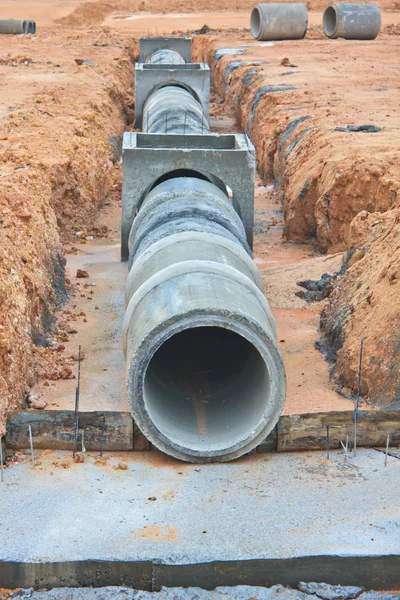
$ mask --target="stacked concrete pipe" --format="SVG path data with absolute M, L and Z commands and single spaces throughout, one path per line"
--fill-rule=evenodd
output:
M 251 12 L 250 23 L 251 32 L 254 38 L 260 41 L 274 40 L 301 39 L 306 35 L 308 24 L 308 12 L 305 4 L 299 3 L 262 3 L 256 5 Z
M 36 24 L 34 20 L 22 20 L 8 19 L 6 20 L 0 20 L 0 34 L 9 34 L 13 35 L 24 34 L 36 34 Z
M 376 38 L 380 32 L 381 24 L 381 13 L 379 7 L 373 4 L 331 3 L 324 12 L 323 17 L 323 27 L 325 35 L 332 39 L 338 38 L 364 40 L 371 40 Z
M 285 397 L 285 371 L 277 345 L 274 320 L 262 290 L 260 275 L 253 261 L 242 219 L 234 207 L 226 186 L 218 186 L 200 171 L 185 173 L 185 163 L 156 182 L 142 200 L 132 224 L 129 242 L 129 274 L 126 289 L 127 308 L 124 320 L 124 347 L 127 363 L 128 396 L 134 420 L 144 434 L 157 448 L 179 459 L 197 463 L 231 460 L 252 450 L 272 431 L 282 410 Z M 148 134 L 158 136 L 162 145 L 175 137 L 172 132 L 165 136 L 165 115 L 170 114 L 171 131 L 193 135 L 209 132 L 209 126 L 199 103 L 188 90 L 173 86 L 166 86 L 155 91 L 146 101 L 144 127 Z M 157 148 L 153 158 L 157 162 Z

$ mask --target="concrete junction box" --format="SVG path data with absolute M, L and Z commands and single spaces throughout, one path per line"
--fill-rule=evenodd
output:
M 191 38 L 154 37 L 149 38 L 147 37 L 140 38 L 139 57 L 139 62 L 144 63 L 150 56 L 152 54 L 158 50 L 165 49 L 170 49 L 178 52 L 187 63 L 191 63 Z
M 128 241 L 131 227 L 139 206 L 147 194 L 162 177 L 175 171 L 193 171 L 227 186 L 231 191 L 233 205 L 241 217 L 245 230 L 248 243 L 252 247 L 253 236 L 254 206 L 255 151 L 247 136 L 239 134 L 185 134 L 152 134 L 128 132 L 124 134 L 123 144 L 122 221 L 121 258 L 128 261 L 129 255 Z
M 169 85 L 174 85 L 188 89 L 200 103 L 202 107 L 207 121 L 209 116 L 210 88 L 210 70 L 208 65 L 191 63 L 187 64 L 178 64 L 174 65 L 160 64 L 136 63 L 135 68 L 136 121 L 136 128 L 143 128 L 142 120 L 144 103 L 151 93 L 157 89 Z

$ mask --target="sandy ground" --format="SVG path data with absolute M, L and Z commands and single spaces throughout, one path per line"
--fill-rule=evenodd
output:
M 158 13 L 136 13 L 118 12 L 109 15 L 104 19 L 103 24 L 116 29 L 135 32 L 141 35 L 145 34 L 158 35 L 167 35 L 178 31 L 191 33 L 205 25 L 214 30 L 223 30 L 249 28 L 250 11 L 222 11 L 187 13 L 172 13 L 168 14 Z M 400 23 L 400 12 L 382 14 L 382 27 Z M 313 28 L 322 24 L 322 11 L 309 12 L 309 25 Z
M 67 271 L 73 295 L 60 316 L 76 333 L 57 338 L 57 369 L 65 363 L 75 375 L 77 349 L 80 344 L 86 356 L 82 364 L 82 409 L 127 410 L 124 382 L 125 370 L 119 337 L 123 305 L 123 291 L 127 269 L 118 262 L 120 196 L 116 194 L 94 222 L 98 207 L 109 197 L 109 188 L 96 189 L 95 183 L 102 170 L 95 171 L 88 157 L 96 132 L 104 147 L 112 128 L 106 126 L 108 104 L 125 96 L 129 57 L 126 46 L 141 34 L 187 33 L 206 25 L 222 30 L 212 37 L 199 36 L 195 43 L 198 56 L 210 60 L 215 47 L 243 47 L 246 61 L 264 60 L 268 64 L 259 66 L 261 81 L 272 85 L 289 84 L 297 88 L 287 96 L 278 95 L 267 105 L 261 104 L 252 125 L 262 180 L 256 184 L 256 215 L 260 230 L 255 239 L 255 260 L 262 272 L 266 295 L 271 304 L 278 325 L 278 337 L 288 373 L 288 397 L 285 413 L 292 413 L 351 408 L 353 403 L 336 393 L 329 379 L 328 365 L 313 346 L 318 337 L 320 304 L 308 305 L 295 295 L 298 279 L 317 278 L 324 272 L 334 272 L 340 266 L 350 220 L 365 204 L 362 193 L 365 188 L 382 210 L 391 203 L 386 190 L 395 188 L 399 141 L 398 66 L 395 59 L 400 44 L 396 29 L 400 21 L 400 13 L 383 13 L 384 33 L 374 42 L 331 41 L 323 38 L 320 28 L 321 12 L 310 12 L 309 40 L 270 44 L 256 44 L 247 31 L 248 11 L 153 14 L 140 13 L 124 19 L 133 12 L 119 8 L 93 20 L 87 17 L 74 29 L 63 19 L 78 3 L 44 2 L 29 4 L 30 17 L 38 19 L 38 36 L 0 38 L 0 83 L 2 87 L 0 114 L 3 180 L 26 186 L 26 203 L 37 197 L 29 179 L 23 179 L 28 157 L 40 172 L 53 168 L 51 191 L 46 201 L 53 212 L 44 225 L 65 242 L 64 249 L 79 248 L 77 253 L 67 253 Z M 277 137 L 291 119 L 308 114 L 317 136 L 298 144 L 296 155 L 282 165 L 287 183 L 287 202 L 284 215 L 276 190 L 272 188 Z M 334 252 L 329 258 L 299 241 L 307 240 L 304 215 L 298 213 L 295 201 L 310 174 L 324 187 L 318 194 L 330 193 L 340 200 L 336 212 L 317 216 L 316 235 L 320 248 Z M 52 408 L 73 408 L 75 379 L 53 381 L 51 369 L 40 368 L 35 376 L 40 380 L 32 390 Z M 222 72 L 231 59 L 221 59 L 215 81 L 217 93 L 213 107 L 213 129 L 233 131 L 233 96 L 241 84 L 236 71 L 220 105 L 224 84 Z M 335 126 L 371 121 L 383 127 L 380 135 L 352 135 L 332 133 Z M 13 361 L 13 373 L 20 371 L 21 386 L 7 389 L 10 405 L 17 405 L 27 372 L 32 385 L 31 363 L 25 368 L 21 353 Z M 93 225 L 107 228 L 109 236 L 82 244 L 69 237 L 79 230 L 89 230 Z M 67 165 L 62 144 L 67 141 L 70 148 L 85 146 L 85 152 Z M 27 2 L 5 2 L 6 16 L 23 16 Z M 367 162 L 377 171 L 380 187 L 368 188 L 365 172 Z M 350 168 L 342 176 L 342 187 L 337 186 L 338 165 L 348 162 Z M 94 61 L 95 67 L 77 66 L 73 60 L 80 56 Z M 235 115 L 242 128 L 250 99 L 244 96 L 243 114 Z M 87 270 L 90 277 L 79 281 L 74 277 L 78 268 Z M 125 118 L 132 115 L 133 104 L 125 98 Z M 128 126 L 114 115 L 114 131 Z M 111 178 L 119 188 L 120 174 L 116 169 Z M 0 391 L 9 384 L 9 377 L 0 378 Z M 22 302 L 12 307 L 16 315 L 25 306 Z M 285 56 L 295 67 L 280 65 Z M 23 237 L 18 237 L 16 251 L 20 252 Z M 25 304 L 31 292 L 25 288 Z M 282 238 L 283 231 L 292 241 Z M 90 184 L 86 190 L 85 174 Z
M 34 1 L 2 0 L 0 8 L 1 10 L 1 18 L 8 19 L 8 18 L 19 19 L 35 19 L 39 28 L 46 26 L 52 23 L 57 19 L 66 16 L 80 4 L 81 0 L 48 0 Z

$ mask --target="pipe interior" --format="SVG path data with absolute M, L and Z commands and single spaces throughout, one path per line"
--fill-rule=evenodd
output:
M 323 17 L 323 28 L 327 36 L 332 35 L 335 31 L 337 24 L 337 16 L 334 7 L 330 6 L 324 11 Z
M 212 451 L 226 449 L 246 439 L 258 428 L 269 399 L 270 389 L 269 372 L 264 360 L 256 348 L 246 339 L 233 331 L 217 326 L 207 326 L 188 329 L 174 335 L 161 346 L 152 357 L 145 373 L 143 394 L 146 410 L 158 430 L 173 443 L 194 451 Z
M 253 37 L 258 38 L 261 28 L 261 15 L 259 10 L 256 6 L 251 13 L 250 22 L 250 27 Z

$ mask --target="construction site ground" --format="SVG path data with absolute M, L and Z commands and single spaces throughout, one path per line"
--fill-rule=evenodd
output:
M 332 584 L 359 585 L 374 589 L 398 589 L 400 552 L 398 497 L 400 460 L 389 456 L 386 468 L 384 452 L 363 449 L 351 460 L 336 450 L 327 458 L 325 453 L 301 453 L 244 457 L 232 463 L 208 465 L 185 464 L 154 451 L 110 455 L 102 458 L 92 452 L 83 464 L 73 464 L 70 453 L 45 451 L 36 453 L 34 468 L 30 456 L 19 454 L 17 463 L 5 473 L 2 489 L 0 568 L 1 580 L 8 582 L 8 587 L 50 587 L 62 585 L 127 585 L 143 589 L 158 589 L 162 586 L 196 586 L 211 589 L 219 585 L 247 584 L 268 586 L 279 583 L 296 587 L 299 581 L 324 581 Z
M 6 0 L 1 7 L 7 16 L 35 18 L 38 30 L 37 36 L 0 36 L 0 433 L 4 433 L 7 412 L 12 409 L 74 409 L 79 345 L 82 349 L 81 410 L 128 411 L 124 358 L 120 344 L 127 265 L 120 260 L 121 171 L 119 145 L 123 131 L 134 128 L 133 64 L 140 35 L 189 35 L 206 25 L 212 32 L 195 38 L 196 59 L 212 62 L 217 48 L 239 48 L 270 84 L 297 88 L 266 103 L 254 121 L 253 139 L 258 157 L 254 254 L 277 325 L 279 346 L 285 362 L 288 386 L 285 414 L 353 409 L 360 338 L 365 335 L 365 398 L 378 389 L 374 368 L 392 376 L 387 395 L 394 401 L 398 372 L 392 375 L 393 337 L 398 330 L 398 242 L 368 255 L 350 267 L 345 276 L 356 300 L 353 323 L 345 328 L 343 351 L 334 378 L 329 377 L 332 366 L 314 344 L 320 337 L 320 314 L 329 301 L 309 304 L 297 296 L 299 281 L 339 271 L 346 250 L 357 250 L 367 238 L 368 216 L 357 222 L 356 215 L 367 209 L 383 234 L 398 207 L 400 122 L 399 91 L 400 12 L 398 3 L 382 2 L 383 26 L 379 39 L 369 42 L 329 41 L 320 26 L 323 4 L 310 2 L 310 27 L 306 40 L 258 44 L 248 32 L 250 2 L 210 2 L 154 2 L 151 7 L 144 2 L 94 3 Z M 336 451 L 328 459 L 321 453 L 254 455 L 226 464 L 199 466 L 180 463 L 155 451 L 87 457 L 83 464 L 74 463 L 70 453 L 36 452 L 34 468 L 27 453 L 17 453 L 7 466 L 0 488 L 0 573 L 15 587 L 66 585 L 136 585 L 140 579 L 152 590 L 162 585 L 234 585 L 250 581 L 265 585 L 280 583 L 296 586 L 299 580 L 315 577 L 328 582 L 391 589 L 400 586 L 399 460 L 376 451 L 362 449 L 353 460 Z M 223 74 L 232 58 L 223 57 L 215 70 L 210 122 L 214 131 L 242 131 L 249 115 L 250 100 L 235 114 L 234 99 L 242 81 Z M 307 116 L 314 130 L 305 134 L 289 160 L 279 164 L 276 141 L 291 119 Z M 314 195 L 336 199 L 322 206 L 311 200 L 304 215 L 295 204 L 309 176 L 323 186 Z M 381 127 L 379 134 L 335 132 L 346 125 L 372 124 Z M 284 206 L 274 176 L 281 168 L 288 185 Z M 373 276 L 383 268 L 389 269 L 387 287 L 374 289 Z M 47 314 L 45 344 L 40 336 L 32 340 L 32 324 L 42 325 Z M 68 299 L 58 276 L 65 255 Z M 360 402 L 360 409 L 380 404 L 373 395 L 374 403 Z
M 26 398 L 32 407 L 73 408 L 78 345 L 82 346 L 84 358 L 82 370 L 82 410 L 127 410 L 124 376 L 125 366 L 120 343 L 126 265 L 119 263 L 120 191 L 121 171 L 118 161 L 111 163 L 109 138 L 117 139 L 133 124 L 132 86 L 136 43 L 139 35 L 189 34 L 201 24 L 221 30 L 195 39 L 196 60 L 208 59 L 218 47 L 242 47 L 249 62 L 267 61 L 262 74 L 273 84 L 284 82 L 297 88 L 295 94 L 282 102 L 287 116 L 277 115 L 275 108 L 266 107 L 266 125 L 255 138 L 264 183 L 258 178 L 256 188 L 256 227 L 254 258 L 262 273 L 266 293 L 277 323 L 279 345 L 284 357 L 289 385 L 285 414 L 350 409 L 354 404 L 345 385 L 338 394 L 336 381 L 329 379 L 329 365 L 314 345 L 319 337 L 320 311 L 324 303 L 309 304 L 296 296 L 298 280 L 311 279 L 339 270 L 346 245 L 342 231 L 351 223 L 351 213 L 344 224 L 333 220 L 329 231 L 317 231 L 319 246 L 290 240 L 308 241 L 304 230 L 304 216 L 281 206 L 279 193 L 273 189 L 271 149 L 263 149 L 263 138 L 276 145 L 277 128 L 290 118 L 313 111 L 314 119 L 327 124 L 326 141 L 317 142 L 331 151 L 317 160 L 336 165 L 357 158 L 361 170 L 364 162 L 381 161 L 391 153 L 382 175 L 394 181 L 398 164 L 398 73 L 394 58 L 399 46 L 399 12 L 383 12 L 383 32 L 375 42 L 328 41 L 321 32 L 321 13 L 310 11 L 310 28 L 306 40 L 271 43 L 256 43 L 246 29 L 249 10 L 163 14 L 131 13 L 125 10 L 105 11 L 103 21 L 89 17 L 96 3 L 51 6 L 44 3 L 29 5 L 30 16 L 39 18 L 37 36 L 3 36 L 0 40 L 2 98 L 0 146 L 4 170 L 1 181 L 4 193 L 23 202 L 25 209 L 13 214 L 3 228 L 5 243 L 13 242 L 6 252 L 5 268 L 14 263 L 19 279 L 9 274 L 3 293 L 10 323 L 5 323 L 4 362 L 9 379 L 0 379 L 2 421 L 8 408 L 21 408 L 21 398 Z M 54 295 L 47 281 L 41 281 L 37 269 L 48 263 L 49 246 L 61 251 L 58 239 L 62 238 L 71 300 L 57 313 L 59 331 L 50 337 L 51 347 L 33 346 L 25 323 L 40 319 L 40 308 L 32 296 Z M 213 131 L 231 131 L 235 124 L 230 90 L 221 101 L 221 75 L 216 71 L 216 93 L 211 107 Z M 332 126 L 363 121 L 384 125 L 380 134 L 341 135 L 332 142 Z M 351 340 L 348 367 L 356 378 L 359 337 Z M 32 200 L 39 212 L 43 202 L 56 213 L 41 220 L 28 211 Z M 25 2 L 11 2 L 14 16 L 27 8 Z M 88 279 L 76 279 L 77 268 L 87 271 Z M 306 167 L 293 160 L 300 179 Z M 280 66 L 283 59 L 300 68 Z M 362 196 L 363 180 L 353 194 Z M 94 62 L 77 65 L 76 57 Z M 380 322 L 376 322 L 376 336 L 381 335 Z M 320 254 L 323 245 L 330 254 Z M 219 63 L 228 64 L 224 56 Z

